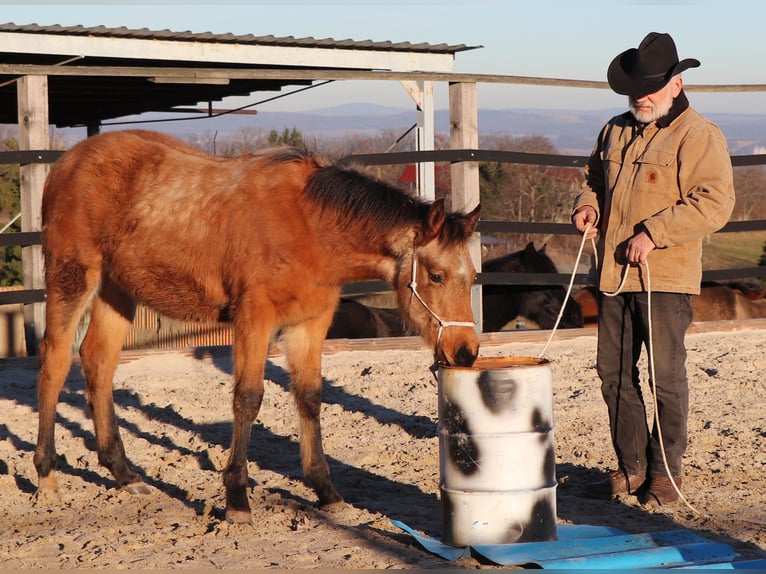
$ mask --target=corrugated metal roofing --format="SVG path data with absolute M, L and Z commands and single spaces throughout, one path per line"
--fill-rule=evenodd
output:
M 439 53 L 453 54 L 458 52 L 475 48 L 464 44 L 451 45 L 443 43 L 437 44 L 363 40 L 362 41 L 347 39 L 338 40 L 330 38 L 318 39 L 312 37 L 296 38 L 291 36 L 277 37 L 272 35 L 258 36 L 253 35 L 218 34 L 209 32 L 197 33 L 186 31 L 179 32 L 167 30 L 132 29 L 124 27 L 113 28 L 102 26 L 91 27 L 50 25 L 44 26 L 35 24 L 19 25 L 12 23 L 0 24 L 0 31 L 62 35 L 66 35 L 173 41 L 198 42 L 314 48 L 337 48 L 380 51 Z
M 242 69 L 274 71 L 280 67 L 304 70 L 343 70 L 348 73 L 381 70 L 436 70 L 451 64 L 456 52 L 476 48 L 464 45 L 364 41 L 266 36 L 182 32 L 142 29 L 26 24 L 0 23 L 0 35 L 21 37 L 26 41 L 0 48 L 0 63 L 8 66 L 6 73 L 0 73 L 0 125 L 17 122 L 17 99 L 14 81 L 27 71 L 10 70 L 15 66 L 59 66 L 94 71 L 86 74 L 50 74 L 48 80 L 49 119 L 57 127 L 96 126 L 106 120 L 135 115 L 151 111 L 162 112 L 203 102 L 211 104 L 231 96 L 245 96 L 258 92 L 274 92 L 289 86 L 304 86 L 313 84 L 311 76 L 294 79 L 275 76 L 226 78 L 226 70 Z M 145 76 L 119 72 L 130 67 L 189 70 L 189 78 L 194 79 L 197 68 L 214 69 L 223 81 L 164 82 L 153 80 L 157 73 L 152 71 Z M 165 49 L 159 51 L 152 49 L 151 42 L 162 42 Z M 69 62 L 73 54 L 79 54 L 83 58 Z M 85 46 L 93 44 L 92 54 Z M 119 50 L 114 50 L 112 44 L 119 44 Z

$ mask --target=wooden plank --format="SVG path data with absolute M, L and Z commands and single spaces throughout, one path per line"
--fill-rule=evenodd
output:
M 454 149 L 477 148 L 479 140 L 477 95 L 475 83 L 450 83 L 449 88 L 449 105 L 450 129 L 449 148 Z M 451 162 L 451 208 L 460 211 L 469 211 L 475 208 L 480 202 L 479 164 L 473 160 Z M 482 321 L 483 313 L 482 291 L 480 285 L 473 285 L 471 295 L 473 316 L 479 331 L 483 329 Z M 468 248 L 476 271 L 481 271 L 481 235 L 477 231 L 470 240 Z
M 35 163 L 53 163 L 65 152 L 61 150 L 25 150 L 23 151 L 12 151 L 0 152 L 0 165 L 13 164 L 22 164 L 20 165 Z
M 41 242 L 42 233 L 39 231 L 32 231 L 28 232 L 6 232 L 0 235 L 0 247 L 15 246 L 20 246 L 24 247 L 32 245 L 39 245 Z
M 46 76 L 24 76 L 17 81 L 19 144 L 19 150 L 36 150 L 49 148 L 48 80 Z M 22 215 L 21 222 L 22 232 L 41 231 L 41 207 L 43 186 L 50 167 L 46 164 L 28 164 L 20 166 L 21 208 Z M 30 245 L 22 248 L 22 258 L 24 285 L 27 290 L 45 289 L 42 249 L 40 245 Z M 36 354 L 38 345 L 44 331 L 44 303 L 33 303 L 24 306 L 24 316 L 27 350 L 29 354 Z
M 417 79 L 425 81 L 462 83 L 483 83 L 600 89 L 611 90 L 606 81 L 597 81 L 497 74 L 474 74 L 450 72 L 365 70 L 300 68 L 247 68 L 227 69 L 212 67 L 149 66 L 145 67 L 131 66 L 66 66 L 23 64 L 1 64 L 0 75 L 94 76 L 135 77 L 190 76 L 211 78 L 222 77 L 234 79 L 315 80 L 362 80 L 397 81 Z M 745 93 L 766 92 L 766 84 L 685 84 L 684 89 L 689 92 L 741 92 Z

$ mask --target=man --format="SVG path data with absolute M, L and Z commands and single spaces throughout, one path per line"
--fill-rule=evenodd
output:
M 621 53 L 609 64 L 607 79 L 614 92 L 628 96 L 629 111 L 610 120 L 600 133 L 585 170 L 585 181 L 574 205 L 572 221 L 579 232 L 598 237 L 598 286 L 600 291 L 614 296 L 599 297 L 597 369 L 609 418 L 611 437 L 619 467 L 601 480 L 586 485 L 586 496 L 607 499 L 620 494 L 636 494 L 642 504 L 669 504 L 678 499 L 682 480 L 682 459 L 687 441 L 688 391 L 684 337 L 692 318 L 690 296 L 700 291 L 702 238 L 726 224 L 734 206 L 732 171 L 726 140 L 717 127 L 691 108 L 683 90 L 682 71 L 701 65 L 697 59 L 679 60 L 671 35 L 652 32 L 638 46 Z M 649 429 L 637 363 L 644 345 L 653 359 L 659 424 Z M 651 305 L 652 341 L 649 340 L 649 301 Z

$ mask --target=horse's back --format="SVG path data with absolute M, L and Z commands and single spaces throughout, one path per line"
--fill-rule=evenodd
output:
M 129 296 L 175 318 L 213 318 L 227 306 L 231 296 L 229 283 L 242 279 L 224 275 L 234 272 L 241 275 L 250 266 L 257 268 L 263 260 L 289 258 L 302 251 L 310 253 L 310 245 L 299 245 L 307 236 L 305 219 L 296 205 L 309 177 L 316 167 L 311 158 L 283 150 L 223 160 L 166 135 L 141 130 L 100 134 L 75 145 L 54 165 L 46 182 L 43 200 L 43 243 L 47 261 L 70 259 L 71 266 L 97 267 Z M 266 281 L 266 272 L 258 274 Z

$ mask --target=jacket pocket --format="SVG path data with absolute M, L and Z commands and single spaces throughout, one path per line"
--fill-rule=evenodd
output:
M 618 147 L 613 148 L 608 148 L 602 152 L 602 160 L 604 171 L 604 177 L 607 190 L 614 190 L 620 173 L 622 169 L 623 159 L 623 150 Z
M 636 168 L 634 186 L 647 194 L 647 200 L 651 197 L 653 201 L 658 201 L 668 204 L 661 207 L 671 205 L 678 200 L 679 191 L 676 179 L 677 173 L 675 153 L 654 149 L 646 149 L 636 161 Z

